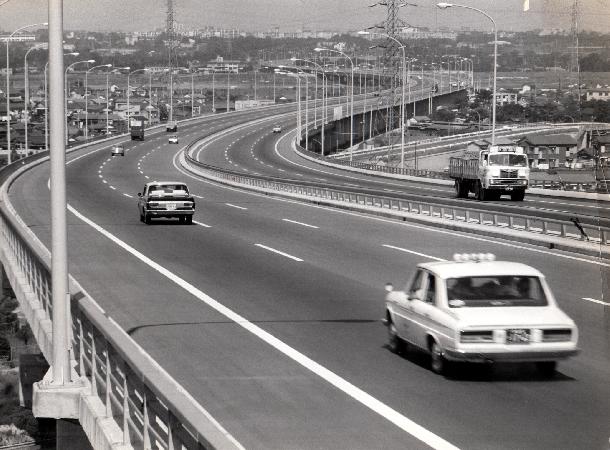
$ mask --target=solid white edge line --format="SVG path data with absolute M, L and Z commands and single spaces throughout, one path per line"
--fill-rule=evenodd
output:
M 269 251 L 283 256 L 288 258 L 299 262 L 303 262 L 303 259 L 296 257 L 268 246 L 261 244 L 253 244 L 256 246 L 265 249 Z
M 587 298 L 582 298 L 583 300 L 599 304 L 606 306 L 610 306 L 610 303 L 595 299 L 586 297 Z
M 409 253 L 420 256 L 438 261 L 448 261 L 445 259 L 436 257 L 422 253 L 395 246 L 387 244 L 383 244 L 382 246 L 388 248 L 398 250 L 404 252 Z
M 282 221 L 288 222 L 300 225 L 306 227 L 317 229 L 319 229 L 319 227 L 317 226 L 304 223 L 289 219 L 284 218 Z

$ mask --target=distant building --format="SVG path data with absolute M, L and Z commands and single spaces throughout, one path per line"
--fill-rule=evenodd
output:
M 238 60 L 225 60 L 222 56 L 218 56 L 213 60 L 209 61 L 205 66 L 204 71 L 210 72 L 221 73 L 239 73 L 240 68 L 243 69 L 243 63 Z
M 586 101 L 595 100 L 601 100 L 606 101 L 610 100 L 610 88 L 591 88 L 586 91 Z
M 518 101 L 518 94 L 516 93 L 500 92 L 496 94 L 495 99 L 497 105 L 502 106 L 506 104 L 516 104 Z
M 576 138 L 569 134 L 539 135 L 532 134 L 532 135 L 525 136 L 518 140 L 517 144 L 523 147 L 528 157 L 530 167 L 535 168 L 542 168 L 546 169 L 563 166 L 572 161 L 575 157 L 578 151 L 578 142 Z

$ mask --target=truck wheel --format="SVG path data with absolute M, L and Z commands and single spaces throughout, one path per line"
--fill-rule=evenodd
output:
M 524 190 L 520 190 L 511 193 L 511 200 L 514 201 L 522 201 L 524 200 L 525 192 Z
M 480 201 L 485 201 L 487 196 L 486 190 L 483 187 L 480 182 L 481 181 L 477 181 L 475 188 L 475 194 L 476 198 Z
M 144 216 L 144 222 L 147 224 L 151 224 L 151 218 L 145 211 Z
M 192 216 L 186 216 L 185 218 L 186 224 L 192 224 Z
M 468 191 L 469 191 L 467 183 L 462 181 L 456 180 L 455 179 L 455 184 L 454 186 L 457 199 L 458 198 L 467 198 L 468 196 Z

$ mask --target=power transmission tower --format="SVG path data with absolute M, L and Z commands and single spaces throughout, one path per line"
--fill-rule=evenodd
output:
M 396 128 L 394 107 L 396 104 L 396 89 L 398 85 L 398 74 L 401 61 L 400 56 L 401 50 L 397 41 L 400 28 L 408 25 L 399 17 L 398 12 L 399 8 L 408 4 L 394 0 L 384 0 L 375 5 L 386 6 L 387 10 L 386 21 L 378 28 L 383 28 L 386 35 L 386 41 L 383 46 L 384 50 L 384 59 L 386 79 L 390 80 L 390 86 L 388 100 L 388 112 L 386 116 L 386 129 L 389 130 L 388 139 L 388 145 L 391 150 L 392 142 L 392 131 Z M 390 162 L 390 153 L 388 153 L 388 165 Z
M 579 53 L 579 0 L 573 0 L 571 14 L 571 26 L 572 48 L 570 64 L 570 72 L 576 75 L 576 79 L 578 100 L 577 102 L 578 106 L 578 119 L 581 120 L 581 83 L 580 76 Z
M 173 0 L 167 0 L 166 25 L 166 33 L 168 53 L 168 65 L 167 63 L 169 79 L 170 98 L 169 117 L 169 122 L 173 121 L 173 69 L 177 66 L 176 55 L 176 37 L 174 17 L 174 4 Z

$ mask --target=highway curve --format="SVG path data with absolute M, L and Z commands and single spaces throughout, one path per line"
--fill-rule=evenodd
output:
M 610 432 L 610 385 L 608 381 L 610 345 L 609 263 L 579 256 L 266 197 L 199 180 L 185 173 L 175 161 L 185 142 L 230 125 L 231 115 L 209 119 L 204 126 L 180 127 L 181 145 L 167 145 L 165 135 L 149 136 L 144 143 L 128 143 L 126 156 L 111 158 L 109 149 L 80 151 L 69 156 L 68 177 L 70 272 L 113 318 L 171 374 L 247 449 L 371 449 L 462 448 L 467 449 L 606 449 Z M 533 366 L 502 365 L 490 371 L 474 366 L 463 367 L 453 379 L 432 374 L 426 356 L 414 353 L 401 357 L 386 348 L 386 330 L 380 320 L 383 314 L 384 282 L 402 286 L 416 263 L 472 251 L 494 252 L 499 258 L 532 264 L 546 274 L 560 305 L 579 325 L 581 354 L 559 365 L 558 373 L 552 381 L 540 377 Z M 135 197 L 147 180 L 176 179 L 187 181 L 197 200 L 196 224 L 189 226 L 165 219 L 148 226 L 139 221 Z M 17 180 L 10 189 L 10 198 L 27 225 L 48 245 L 50 233 L 49 217 L 48 164 L 39 165 Z M 264 173 L 283 174 L 279 168 L 326 178 L 330 175 L 299 167 L 277 155 L 269 124 L 262 123 L 244 139 L 225 138 L 237 142 L 228 150 L 231 160 L 252 172 L 269 170 L 248 154 L 255 140 L 254 155 L 275 169 Z M 227 143 L 219 142 L 206 153 L 206 160 L 221 163 Z M 151 261 L 163 267 L 164 273 L 151 266 Z

